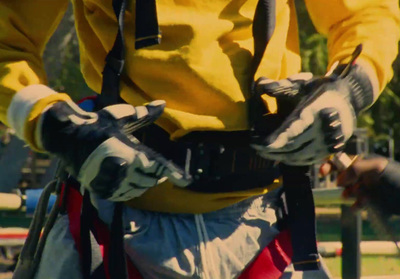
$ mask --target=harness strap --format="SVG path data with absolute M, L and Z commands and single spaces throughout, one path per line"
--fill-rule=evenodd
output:
M 136 0 L 136 17 L 135 24 L 136 22 L 135 41 L 135 48 L 139 49 L 153 45 L 159 44 L 161 41 L 161 37 L 160 30 L 158 25 L 158 21 L 156 9 L 156 4 L 155 0 Z
M 98 215 L 94 212 L 94 213 L 89 220 L 85 220 L 91 223 L 91 231 L 100 247 L 103 259 L 103 265 L 96 270 L 91 272 L 90 279 L 97 279 L 101 278 L 110 279 L 118 279 L 123 278 L 136 279 L 140 279 L 142 278 L 138 270 L 137 270 L 129 259 L 126 262 L 126 269 L 127 277 L 116 277 L 120 275 L 111 276 L 110 268 L 110 251 L 112 245 L 111 234 L 107 225 L 99 219 Z M 69 222 L 69 229 L 74 240 L 83 265 L 84 264 L 83 255 L 84 248 L 83 241 L 84 241 L 81 237 L 81 229 L 82 224 L 81 219 L 81 210 L 83 205 L 84 199 L 78 189 L 80 183 L 70 180 L 69 179 L 63 189 L 63 195 L 65 195 L 65 201 Z
M 110 269 L 109 272 L 115 276 L 112 278 L 127 278 L 127 271 L 125 254 L 124 245 L 124 240 L 123 221 L 122 217 L 123 213 L 122 211 L 123 207 L 123 202 L 115 203 L 115 206 L 111 228 L 110 244 L 108 256 Z
M 320 261 L 317 247 L 316 230 L 315 209 L 312 191 L 312 180 L 309 166 L 301 167 L 297 167 L 281 164 L 280 167 L 283 178 L 283 189 L 284 189 L 288 214 L 287 219 L 288 227 L 291 232 L 291 244 L 293 248 L 293 256 L 292 261 L 294 269 L 303 271 L 310 270 L 317 270 L 320 266 Z
M 254 125 L 255 121 L 259 115 L 262 115 L 265 110 L 265 106 L 258 97 L 254 90 L 254 81 L 255 75 L 263 57 L 268 44 L 275 30 L 276 14 L 276 0 L 259 0 L 256 7 L 252 29 L 254 45 L 254 54 L 251 61 L 248 85 L 250 94 L 250 98 L 248 102 L 249 109 L 248 110 L 249 125 L 253 131 L 254 129 Z
M 112 49 L 106 59 L 106 64 L 103 73 L 103 82 L 102 91 L 98 103 L 98 109 L 107 105 L 121 103 L 119 81 L 124 65 L 124 55 L 123 22 L 126 5 L 126 0 L 114 0 L 113 3 L 114 10 L 118 19 L 118 33 Z M 275 17 L 276 0 L 259 0 L 256 8 L 253 26 L 254 48 L 254 55 L 251 63 L 250 76 L 250 91 L 252 94 L 252 87 L 255 75 L 275 28 Z M 160 35 L 157 20 L 155 0 L 136 0 L 136 27 L 137 25 L 135 48 L 145 47 L 160 42 Z M 307 217 L 311 217 L 308 227 L 313 229 L 308 229 L 307 232 L 314 232 L 311 236 L 311 244 L 309 240 L 306 245 L 301 247 L 303 250 L 299 251 L 298 241 L 292 240 L 295 248 L 294 255 L 294 259 L 298 259 L 300 264 L 294 264 L 295 269 L 310 268 L 310 265 L 303 266 L 303 261 L 305 258 L 307 263 L 310 258 L 315 258 L 316 242 L 312 243 L 315 238 L 315 216 L 313 205 L 312 194 L 307 194 L 311 188 L 311 181 L 307 179 L 305 172 L 300 173 L 296 172 L 300 175 L 294 179 L 302 178 L 305 183 L 302 184 L 303 193 L 307 199 L 307 210 L 303 210 Z M 292 209 L 289 215 L 289 224 L 290 228 L 296 235 L 304 230 Z M 284 187 L 287 191 L 287 195 L 292 197 L 295 192 L 291 191 L 292 187 L 288 187 L 292 181 L 286 177 L 294 174 L 288 173 L 284 176 Z M 251 107 L 249 117 L 252 126 L 254 120 L 255 106 L 254 96 L 251 96 L 249 103 Z M 303 237 L 295 238 L 303 240 L 308 238 L 304 232 Z M 293 201 L 295 206 L 299 201 Z M 300 207 L 290 206 L 297 209 Z
M 82 271 L 84 279 L 90 279 L 92 271 L 92 252 L 90 235 L 92 220 L 93 214 L 94 216 L 93 208 L 90 201 L 90 194 L 86 189 L 83 198 L 81 208 L 82 208 L 81 212 L 80 221 L 80 235 L 81 243 L 80 243 L 82 259 Z
M 120 98 L 120 79 L 125 63 L 125 46 L 123 33 L 124 31 L 124 17 L 127 4 L 127 0 L 113 0 L 113 7 L 118 23 L 118 31 L 112 48 L 107 55 L 105 60 L 106 62 L 103 71 L 102 89 L 96 104 L 96 110 L 100 109 L 106 106 L 125 102 Z M 135 48 L 138 49 L 160 43 L 161 36 L 158 24 L 155 0 L 135 0 L 136 6 L 135 24 L 136 28 L 135 33 Z
M 257 4 L 253 21 L 253 25 L 252 29 L 254 41 L 254 54 L 251 62 L 250 79 L 250 86 L 254 80 L 254 76 L 260 64 L 265 51 L 274 32 L 276 23 L 276 0 L 259 0 Z
M 288 225 L 292 235 L 291 241 L 293 248 L 293 265 L 295 270 L 312 270 L 319 269 L 319 259 L 317 249 L 315 223 L 315 210 L 312 192 L 312 180 L 310 176 L 310 167 L 293 167 L 280 164 L 283 180 L 283 186 L 287 202 L 288 210 Z M 265 51 L 274 31 L 276 18 L 275 14 L 276 0 L 259 0 L 255 13 L 253 25 L 254 49 L 254 54 L 251 66 L 251 75 L 250 86 L 252 94 L 249 103 L 250 107 L 249 111 L 250 127 L 253 127 L 257 115 L 261 115 L 264 106 L 254 91 L 253 85 L 254 77 Z
M 97 99 L 96 106 L 96 110 L 100 109 L 107 106 L 124 102 L 120 96 L 120 79 L 125 63 L 124 24 L 124 17 L 127 4 L 127 0 L 113 0 L 113 7 L 118 23 L 118 31 L 111 51 L 107 54 L 105 66 L 103 72 L 103 77 L 101 94 Z M 135 48 L 137 49 L 159 43 L 161 38 L 158 25 L 155 0 L 136 0 L 136 31 Z M 122 204 L 117 203 L 114 212 L 110 253 L 107 253 L 109 260 L 109 272 L 113 278 L 127 278 L 126 270 L 125 255 L 123 247 Z M 87 193 L 84 197 L 81 222 L 82 224 L 81 232 L 84 245 L 83 255 L 84 271 L 85 279 L 90 273 L 91 261 L 90 238 L 89 225 L 92 215 L 89 194 Z
M 121 103 L 120 94 L 120 76 L 123 70 L 125 61 L 124 38 L 123 34 L 124 28 L 124 18 L 126 6 L 126 0 L 113 0 L 112 5 L 118 21 L 118 31 L 111 51 L 107 54 L 105 66 L 103 70 L 103 75 L 102 88 L 101 93 L 97 101 L 97 110 L 106 106 L 114 104 Z
M 290 241 L 291 238 L 288 230 L 284 230 L 279 233 L 257 257 L 241 274 L 238 279 L 275 279 L 280 278 L 284 271 L 286 267 L 290 264 L 293 253 L 292 247 Z

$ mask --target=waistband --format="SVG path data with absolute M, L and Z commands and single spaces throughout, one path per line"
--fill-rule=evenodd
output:
M 233 132 L 217 131 L 205 131 L 193 132 L 176 141 L 171 141 L 167 132 L 155 125 L 150 125 L 134 134 L 141 142 L 171 160 L 178 166 L 185 170 L 186 175 L 193 177 L 194 182 L 186 188 L 197 192 L 214 193 L 240 191 L 264 187 L 273 183 L 275 179 L 279 177 L 279 170 L 273 161 L 267 160 L 257 155 L 256 151 L 250 147 L 250 131 L 237 131 Z

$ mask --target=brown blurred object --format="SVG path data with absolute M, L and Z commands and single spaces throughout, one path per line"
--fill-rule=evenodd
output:
M 381 175 L 388 163 L 387 159 L 383 157 L 377 157 L 365 159 L 358 157 L 349 157 L 343 160 L 347 161 L 343 164 L 338 164 L 338 157 L 330 159 L 320 167 L 320 175 L 325 176 L 334 171 L 339 171 L 337 178 L 337 185 L 345 188 L 342 194 L 344 198 L 356 197 L 356 202 L 354 206 L 358 206 L 364 204 L 373 193 L 379 185 L 379 179 Z M 337 156 L 346 155 L 345 153 L 335 155 Z

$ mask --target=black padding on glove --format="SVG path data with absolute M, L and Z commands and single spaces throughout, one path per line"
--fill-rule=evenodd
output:
M 342 81 L 351 93 L 349 96 L 353 107 L 357 115 L 359 113 L 371 105 L 373 104 L 374 98 L 373 86 L 368 75 L 360 65 L 354 64 L 351 68 L 349 73 L 346 75 Z M 341 64 L 333 71 L 333 76 L 338 75 L 343 71 L 346 66 L 347 65 Z
M 96 122 L 91 125 L 86 127 L 82 127 L 74 124 L 69 116 L 74 115 L 78 117 L 89 121 L 93 118 L 88 114 L 80 114 L 64 102 L 58 102 L 45 112 L 42 124 L 43 130 L 41 140 L 42 145 L 46 151 L 56 155 L 64 162 L 69 173 L 76 177 L 81 167 L 89 154 L 93 152 L 100 144 L 112 135 L 112 130 L 116 134 L 117 127 L 112 127 L 113 122 L 105 121 Z
M 343 150 L 345 141 L 350 138 L 355 127 L 356 116 L 361 111 L 372 104 L 374 97 L 373 86 L 368 76 L 358 64 L 349 64 L 347 65 L 339 65 L 329 76 L 319 77 L 314 77 L 309 73 L 301 73 L 285 79 L 277 81 L 261 78 L 256 82 L 255 87 L 256 97 L 260 99 L 252 102 L 256 104 L 254 112 L 259 114 L 254 118 L 252 145 L 262 157 L 271 160 L 275 160 L 294 165 L 302 165 L 311 164 L 319 161 L 330 154 Z M 278 105 L 278 113 L 274 115 L 268 114 L 267 110 L 262 111 L 263 100 L 261 96 L 264 94 L 275 97 Z
M 58 156 L 64 163 L 68 172 L 90 190 L 96 192 L 101 198 L 121 201 L 136 197 L 144 193 L 147 189 L 160 183 L 161 179 L 168 178 L 176 185 L 184 187 L 190 182 L 190 178 L 185 176 L 184 172 L 161 155 L 141 143 L 135 138 L 129 134 L 153 122 L 162 114 L 165 102 L 155 101 L 146 106 L 134 107 L 126 104 L 110 106 L 103 109 L 96 113 L 88 113 L 81 110 L 73 103 L 61 102 L 55 104 L 48 109 L 41 118 L 40 142 L 45 150 Z
M 324 140 L 328 148 L 328 151 L 332 153 L 344 150 L 345 144 L 345 139 L 343 134 L 340 120 L 339 115 L 336 109 L 332 108 L 326 108 L 320 111 L 320 117 L 322 121 L 322 129 L 324 133 Z

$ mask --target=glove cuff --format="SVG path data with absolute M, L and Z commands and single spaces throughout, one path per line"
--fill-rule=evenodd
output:
M 366 109 L 374 103 L 375 99 L 375 92 L 373 83 L 371 81 L 370 77 L 363 67 L 357 64 L 353 64 L 348 74 L 344 78 L 344 80 L 349 89 L 350 93 L 350 101 L 353 107 L 356 114 L 357 115 L 362 111 Z M 341 64 L 333 71 L 333 75 L 339 76 L 347 65 Z
M 69 96 L 65 94 L 60 94 L 44 85 L 38 84 L 28 86 L 16 93 L 13 97 L 7 112 L 7 120 L 11 128 L 15 130 L 17 136 L 27 142 L 34 150 L 41 151 L 43 150 L 37 143 L 35 139 L 35 132 L 37 123 L 45 108 L 51 104 L 61 101 L 70 100 Z

